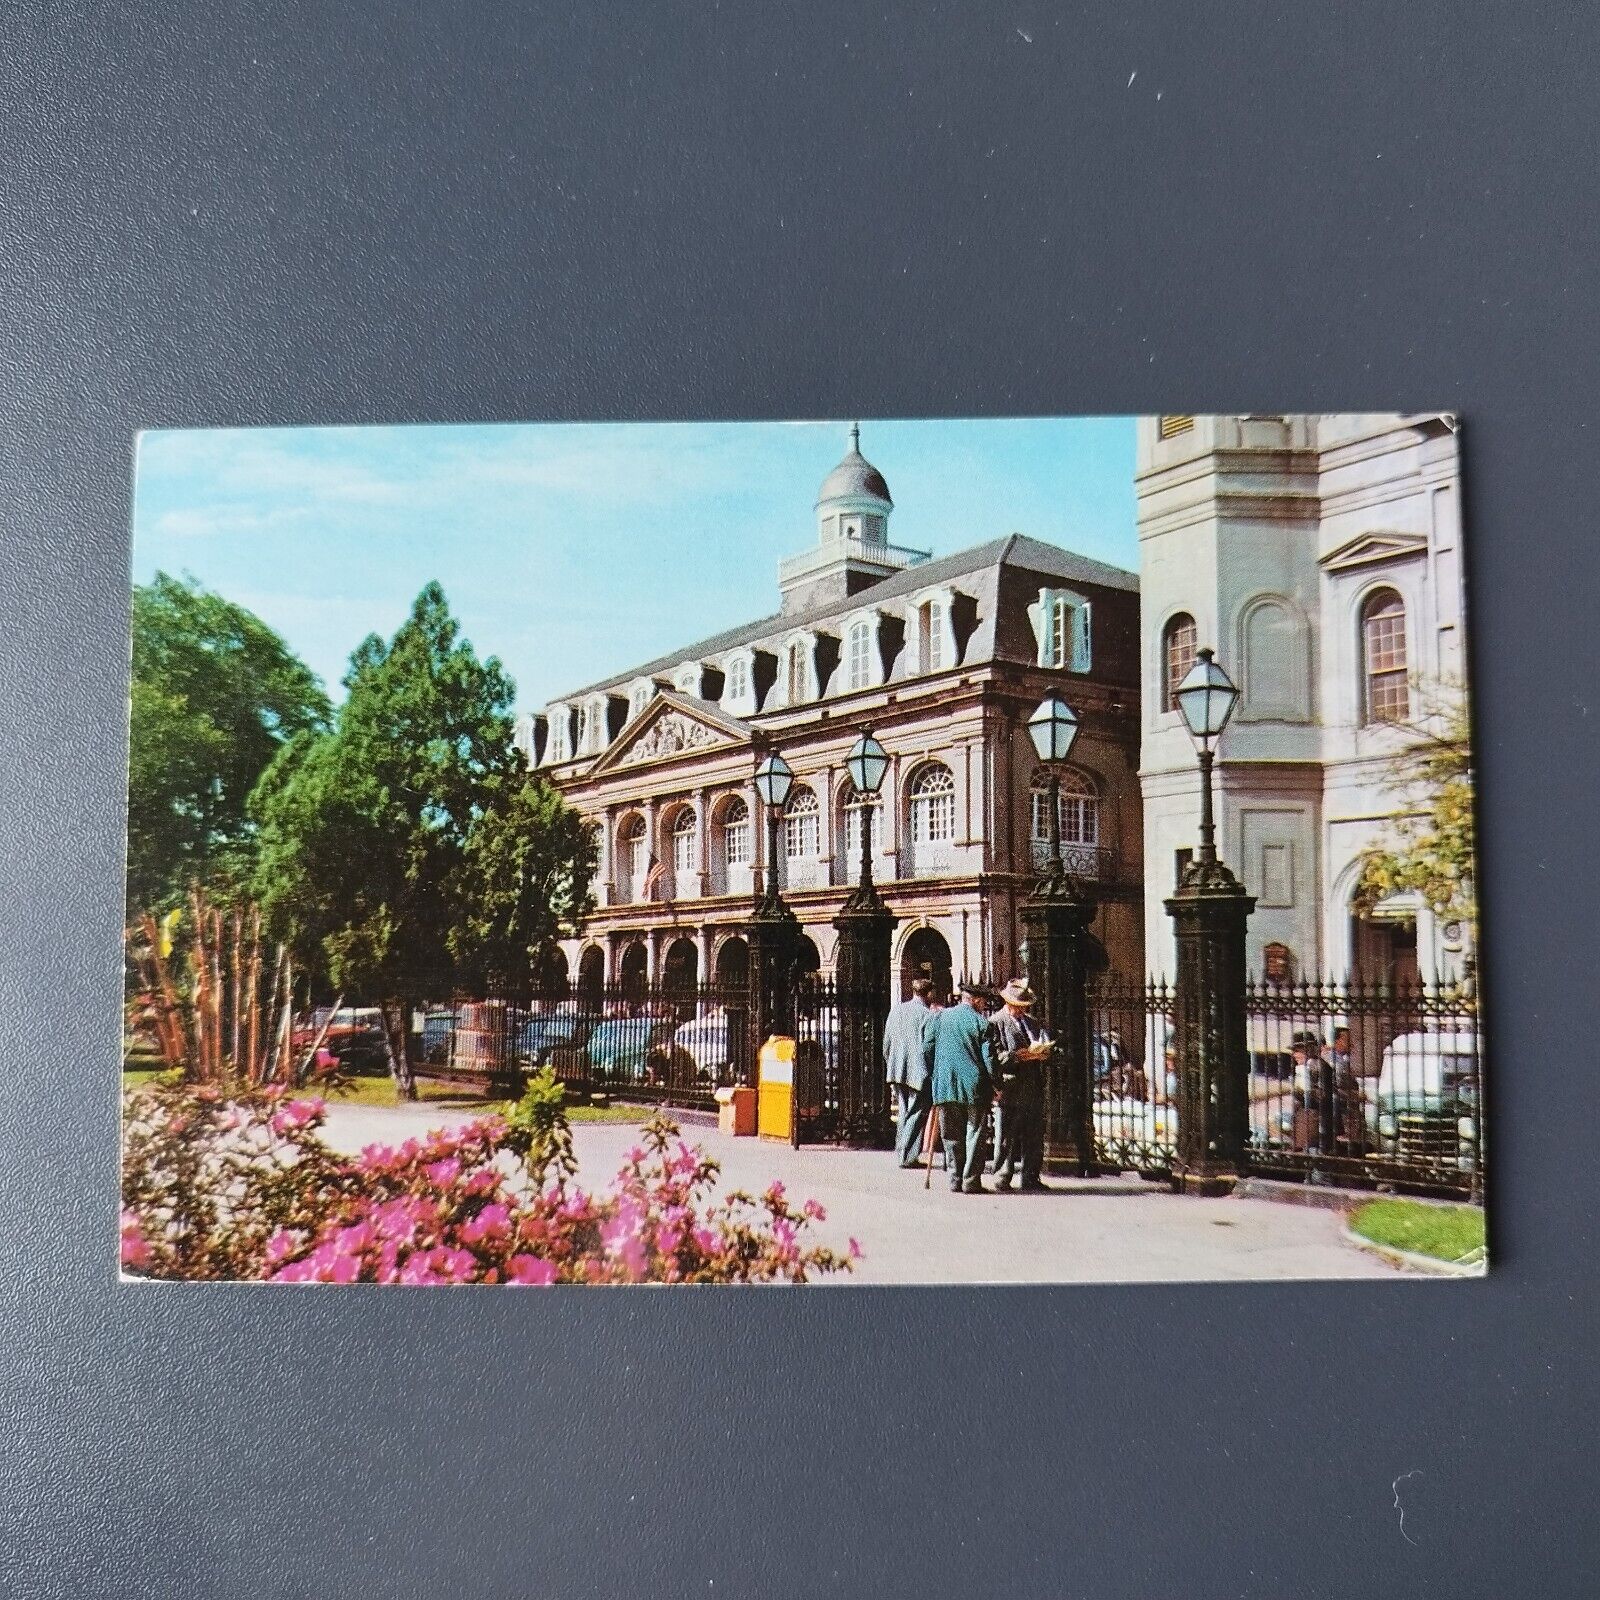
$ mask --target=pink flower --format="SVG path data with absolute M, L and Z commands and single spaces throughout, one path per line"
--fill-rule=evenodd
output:
M 360 1154 L 359 1163 L 363 1170 L 370 1171 L 385 1168 L 393 1164 L 396 1159 L 396 1153 L 392 1147 L 373 1143 L 363 1148 Z
M 272 1130 L 281 1135 L 298 1128 L 312 1126 L 321 1122 L 325 1112 L 325 1102 L 321 1099 L 303 1099 L 291 1102 L 275 1113 L 271 1120 Z
M 265 1250 L 265 1260 L 268 1267 L 275 1266 L 294 1254 L 300 1246 L 300 1240 L 297 1235 L 281 1228 L 268 1240 Z
M 826 1220 L 826 1212 L 822 1204 L 813 1198 L 806 1201 L 803 1210 L 806 1217 L 815 1221 L 821 1222 Z
M 850 1259 L 855 1260 L 862 1259 L 863 1252 L 856 1238 L 852 1236 L 848 1241 L 848 1250 Z
M 502 1203 L 494 1203 L 484 1207 L 461 1228 L 461 1237 L 467 1244 L 478 1244 L 488 1240 L 503 1238 L 510 1232 L 510 1217 L 508 1207 Z
M 715 1231 L 708 1227 L 700 1227 L 693 1230 L 692 1240 L 701 1253 L 707 1256 L 713 1256 L 718 1253 L 721 1242 Z
M 461 1162 L 454 1157 L 434 1162 L 424 1169 L 427 1180 L 438 1187 L 445 1188 L 452 1184 L 460 1174 Z
M 521 1285 L 547 1285 L 553 1283 L 556 1277 L 556 1267 L 551 1261 L 525 1253 L 512 1256 L 507 1264 L 506 1283 Z
M 151 1248 L 143 1233 L 141 1221 L 136 1212 L 125 1208 L 121 1213 L 120 1254 L 121 1265 L 126 1268 L 140 1269 L 149 1265 L 152 1258 Z
M 780 1181 L 774 1180 L 765 1193 L 764 1198 L 771 1206 L 783 1203 L 786 1193 L 785 1185 Z

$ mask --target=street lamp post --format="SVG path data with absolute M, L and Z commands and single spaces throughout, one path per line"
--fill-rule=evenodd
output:
M 1036 754 L 1048 777 L 1048 860 L 1020 914 L 1026 931 L 1028 981 L 1039 997 L 1040 1019 L 1056 1045 L 1046 1066 L 1045 1099 L 1046 1157 L 1052 1168 L 1090 1175 L 1095 1169 L 1092 1111 L 1092 1062 L 1087 991 L 1090 976 L 1105 965 L 1104 950 L 1089 929 L 1097 908 L 1076 875 L 1065 870 L 1060 829 L 1060 776 L 1079 732 L 1079 716 L 1058 696 L 1049 695 L 1036 707 L 1026 726 Z
M 1178 1132 L 1174 1176 L 1180 1188 L 1222 1193 L 1232 1188 L 1244 1166 L 1248 1129 L 1248 1050 L 1245 1008 L 1245 928 L 1256 903 L 1217 854 L 1213 800 L 1213 771 L 1216 748 L 1239 700 L 1239 691 L 1209 648 L 1202 648 L 1174 695 L 1197 751 L 1201 776 L 1199 850 L 1165 907 L 1173 919 L 1177 958 L 1174 1016 L 1179 1081 Z
M 746 927 L 753 1015 L 753 1054 L 748 1066 L 752 1087 L 756 1082 L 758 1067 L 755 1054 L 767 1037 L 792 1035 L 793 972 L 799 923 L 781 895 L 778 879 L 779 822 L 793 787 L 794 772 L 780 752 L 766 748 L 753 776 L 758 797 L 767 814 L 767 846 L 763 892 Z
M 895 921 L 873 883 L 871 861 L 874 808 L 889 765 L 889 754 L 869 729 L 863 729 L 844 762 L 853 788 L 861 827 L 859 880 L 833 922 L 839 934 L 835 967 L 840 1023 L 840 1099 L 844 1136 L 852 1143 L 885 1149 L 893 1143 L 882 1057 L 883 1026 L 890 1001 L 891 934 Z

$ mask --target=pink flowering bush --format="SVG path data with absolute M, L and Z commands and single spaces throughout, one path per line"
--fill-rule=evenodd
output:
M 533 1104 L 393 1147 L 373 1145 L 352 1162 L 329 1151 L 316 1134 L 324 1115 L 320 1102 L 249 1099 L 234 1104 L 238 1122 L 225 1129 L 209 1109 L 197 1119 L 182 1108 L 197 1095 L 167 1095 L 142 1113 L 145 1132 L 130 1139 L 125 1164 L 122 1257 L 125 1272 L 164 1277 L 250 1277 L 292 1282 L 548 1284 L 795 1282 L 849 1268 L 859 1249 L 839 1252 L 806 1237 L 826 1213 L 815 1200 L 794 1208 L 777 1182 L 758 1198 L 737 1191 L 715 1200 L 718 1164 L 684 1141 L 664 1115 L 651 1120 L 606 1191 L 587 1191 L 577 1184 L 569 1131 L 536 1092 Z M 223 1192 L 199 1203 L 180 1193 L 186 1184 L 222 1181 Z M 236 1169 L 234 1150 L 247 1150 L 272 1176 L 257 1179 Z

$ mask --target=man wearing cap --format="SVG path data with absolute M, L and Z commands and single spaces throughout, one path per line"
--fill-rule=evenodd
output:
M 962 984 L 960 1003 L 939 1013 L 934 1038 L 932 1097 L 938 1109 L 951 1190 L 969 1193 L 985 1193 L 982 1176 L 984 1122 L 993 1097 L 994 1061 L 984 990 L 973 984 Z
M 1023 1191 L 1044 1189 L 1041 1177 L 1043 1153 L 1043 1029 L 1029 1016 L 1036 995 L 1022 978 L 1012 979 L 1001 992 L 1002 1007 L 991 1023 L 992 1044 L 1003 1114 L 995 1161 L 995 1187 L 1008 1191 L 1019 1171 Z
M 934 985 L 926 978 L 913 980 L 910 998 L 893 1006 L 886 1022 L 883 1041 L 887 1081 L 894 1087 L 898 1103 L 897 1157 L 901 1168 L 918 1168 L 923 1137 L 932 1102 L 930 1082 L 937 1014 L 929 1007 Z

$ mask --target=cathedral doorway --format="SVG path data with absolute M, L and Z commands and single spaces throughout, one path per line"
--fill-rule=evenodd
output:
M 952 981 L 952 960 L 948 942 L 935 929 L 925 927 L 912 931 L 903 948 L 901 962 L 901 998 L 909 998 L 912 981 L 925 977 L 933 983 L 936 995 L 942 1000 L 950 996 Z

